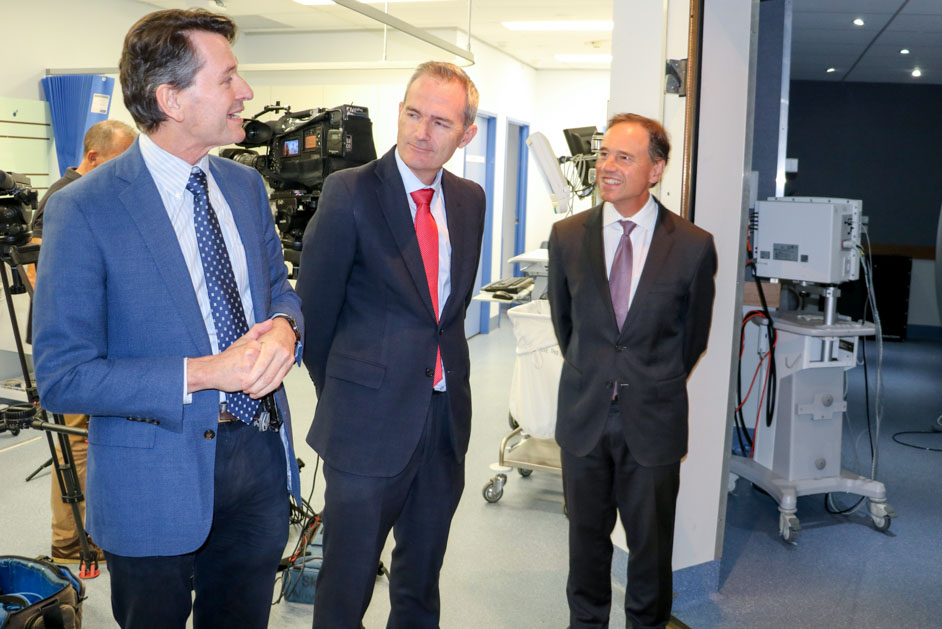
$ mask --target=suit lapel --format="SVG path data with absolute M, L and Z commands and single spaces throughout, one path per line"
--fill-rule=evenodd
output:
M 138 144 L 136 142 L 128 151 L 128 156 L 117 165 L 116 176 L 127 183 L 117 196 L 138 227 L 141 236 L 159 275 L 165 283 L 170 294 L 174 297 L 173 304 L 179 309 L 188 333 L 201 354 L 211 354 L 211 345 L 183 255 L 176 235 L 153 180 L 143 161 Z M 163 308 L 170 308 L 172 304 L 159 304 Z
M 605 259 L 602 217 L 603 217 L 602 204 L 588 210 L 591 214 L 586 220 L 583 226 L 585 230 L 584 234 L 583 249 L 586 253 L 588 266 L 588 273 L 592 277 L 599 292 L 599 303 L 603 303 L 609 320 L 614 327 L 616 320 L 608 280 L 607 268 Z
M 433 308 L 424 266 L 417 240 L 415 228 L 405 190 L 392 149 L 381 158 L 375 173 L 380 180 L 380 186 L 377 191 L 378 203 L 401 254 L 405 265 L 419 294 L 424 297 L 423 301 L 430 315 L 437 318 Z
M 467 264 L 472 261 L 473 256 L 469 250 L 473 240 L 472 230 L 468 227 L 468 221 L 471 215 L 464 204 L 466 199 L 458 193 L 457 178 L 445 170 L 442 179 L 442 188 L 446 206 L 446 218 L 451 248 L 451 263 L 450 276 L 451 286 L 449 296 L 442 310 L 442 319 L 450 315 L 450 310 L 454 308 L 454 304 L 463 303 L 463 298 L 467 291 L 466 268 Z M 475 270 L 478 260 L 474 258 L 473 262 Z
M 241 240 L 243 244 L 248 272 L 250 290 L 253 302 L 254 320 L 258 322 L 266 319 L 268 314 L 264 307 L 269 301 L 265 295 L 267 275 L 261 272 L 262 267 L 261 248 L 254 246 L 259 236 L 257 224 L 249 203 L 240 202 L 240 196 L 236 192 L 238 183 L 225 176 L 214 164 L 215 157 L 210 156 L 210 168 L 214 178 L 229 206 Z M 243 197 L 252 191 L 243 191 Z

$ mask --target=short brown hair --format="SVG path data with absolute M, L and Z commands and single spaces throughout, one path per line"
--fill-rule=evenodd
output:
M 87 155 L 92 150 L 105 154 L 110 153 L 115 141 L 117 135 L 124 135 L 132 139 L 137 136 L 137 131 L 125 123 L 117 120 L 107 120 L 95 124 L 89 128 L 84 137 L 83 146 L 83 155 Z
M 462 85 L 466 92 L 466 103 L 464 113 L 464 127 L 468 128 L 475 122 L 479 101 L 479 96 L 476 86 L 467 74 L 457 65 L 445 62 L 429 61 L 419 65 L 411 77 L 406 88 L 406 95 L 411 86 L 420 76 L 427 75 L 444 82 L 455 81 Z
M 621 113 L 612 117 L 608 124 L 609 129 L 617 124 L 624 123 L 634 123 L 643 127 L 649 133 L 649 141 L 648 156 L 652 163 L 662 160 L 667 163 L 670 151 L 670 141 L 667 133 L 663 126 L 657 121 L 634 113 Z
M 194 31 L 204 31 L 222 35 L 232 44 L 238 31 L 235 23 L 227 17 L 201 9 L 180 10 L 173 9 L 154 12 L 145 16 L 130 29 L 126 36 L 119 65 L 120 78 L 125 105 L 140 129 L 146 133 L 153 133 L 166 118 L 156 99 L 156 89 L 163 84 L 168 84 L 178 89 L 184 89 L 190 86 L 203 61 L 187 35 Z

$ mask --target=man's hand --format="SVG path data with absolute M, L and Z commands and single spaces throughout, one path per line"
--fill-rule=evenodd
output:
M 208 389 L 216 389 L 228 392 L 242 392 L 254 366 L 263 352 L 261 337 L 271 331 L 273 322 L 269 320 L 257 324 L 220 354 L 187 359 L 187 393 Z
M 295 356 L 296 335 L 290 324 L 284 318 L 276 318 L 260 323 L 253 327 L 253 331 L 265 324 L 269 329 L 261 334 L 258 340 L 261 346 L 260 352 L 247 378 L 243 381 L 242 391 L 255 399 L 261 398 L 280 386 L 284 378 L 294 364 Z

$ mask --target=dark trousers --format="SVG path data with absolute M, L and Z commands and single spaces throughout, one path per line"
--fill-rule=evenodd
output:
M 433 393 L 422 436 L 410 461 L 402 472 L 391 478 L 358 476 L 325 465 L 324 562 L 316 583 L 313 626 L 317 629 L 358 629 L 371 598 L 381 553 L 391 528 L 396 542 L 391 561 L 389 583 L 391 606 L 387 627 L 399 629 L 437 628 L 440 616 L 439 575 L 445 553 L 450 524 L 464 487 L 464 464 L 457 462 L 450 433 L 447 395 Z
M 587 456 L 577 457 L 563 450 L 561 457 L 565 495 L 569 517 L 569 572 L 567 591 L 572 629 L 607 628 L 609 624 L 611 597 L 612 532 L 616 521 L 616 508 L 621 517 L 629 550 L 625 610 L 628 626 L 636 628 L 664 627 L 669 620 L 672 600 L 672 570 L 671 563 L 676 500 L 679 484 L 680 463 L 648 467 L 640 465 L 631 454 L 624 438 L 618 406 L 612 403 L 601 440 Z
M 241 422 L 219 423 L 216 439 L 213 522 L 208 538 L 197 551 L 179 556 L 126 557 L 105 552 L 111 583 L 113 615 L 122 629 L 183 629 L 192 608 L 194 629 L 227 628 L 263 629 L 267 627 L 277 566 L 287 543 L 289 524 L 289 503 L 287 489 L 287 470 L 283 445 L 279 434 L 259 431 Z

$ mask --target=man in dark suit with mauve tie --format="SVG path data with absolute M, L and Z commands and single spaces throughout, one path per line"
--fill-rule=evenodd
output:
M 316 212 L 304 235 L 298 285 L 305 316 L 315 323 L 306 328 L 304 361 L 316 386 L 318 402 L 308 441 L 325 460 L 324 561 L 316 589 L 313 626 L 322 629 L 357 629 L 371 597 L 380 555 L 391 528 L 396 540 L 390 571 L 391 611 L 387 627 L 417 628 L 438 627 L 440 612 L 438 581 L 451 521 L 464 486 L 464 457 L 469 441 L 471 408 L 468 349 L 463 326 L 479 261 L 486 201 L 481 186 L 442 170 L 456 149 L 466 146 L 476 134 L 477 90 L 464 72 L 453 64 L 431 62 L 420 65 L 412 77 L 400 106 L 397 145 L 383 157 L 361 167 L 337 172 L 326 179 Z
M 658 122 L 635 114 L 620 114 L 610 120 L 597 161 L 597 185 L 605 203 L 554 224 L 549 244 L 549 296 L 554 327 L 565 362 L 560 376 L 556 438 L 560 446 L 564 486 L 569 518 L 570 567 L 567 588 L 571 628 L 608 628 L 611 598 L 612 533 L 618 510 L 624 525 L 629 553 L 625 609 L 628 627 L 664 627 L 669 620 L 672 596 L 672 546 L 680 463 L 687 451 L 688 411 L 686 379 L 706 347 L 712 313 L 716 256 L 712 235 L 666 209 L 648 191 L 660 180 L 671 148 L 665 131 Z

